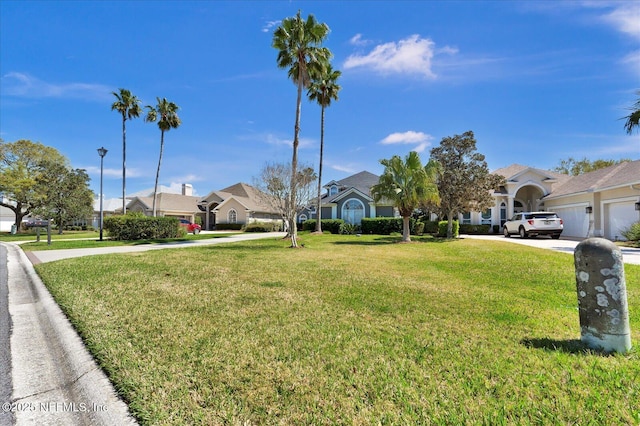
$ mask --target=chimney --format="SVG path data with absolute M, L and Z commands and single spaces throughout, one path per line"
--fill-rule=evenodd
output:
M 191 184 L 182 184 L 182 195 L 188 196 L 192 196 L 192 189 L 193 189 Z

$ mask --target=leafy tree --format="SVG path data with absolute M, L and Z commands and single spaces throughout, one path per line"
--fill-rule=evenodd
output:
M 140 104 L 140 100 L 127 89 L 120 88 L 119 93 L 113 92 L 111 93 L 116 97 L 116 101 L 112 104 L 111 109 L 119 112 L 122 117 L 122 128 L 123 150 L 123 185 L 122 189 L 123 207 L 123 214 L 126 214 L 126 120 L 129 119 L 137 118 L 142 111 Z
M 147 110 L 147 114 L 145 118 L 145 122 L 157 122 L 159 128 L 161 132 L 160 151 L 154 189 L 153 205 L 152 209 L 154 218 L 156 215 L 156 209 L 157 191 L 164 146 L 164 133 L 170 129 L 179 127 L 181 125 L 181 121 L 177 113 L 178 107 L 175 103 L 167 101 L 167 98 L 157 98 L 157 105 L 154 107 L 150 105 L 146 106 Z
M 380 177 L 379 182 L 371 187 L 371 192 L 376 203 L 384 199 L 391 200 L 403 218 L 403 242 L 410 242 L 410 218 L 414 210 L 423 203 L 439 204 L 439 196 L 436 182 L 439 169 L 439 164 L 435 161 L 430 161 L 423 167 L 418 152 L 412 151 L 406 156 L 404 162 L 398 155 L 379 161 L 386 168 Z
M 64 226 L 70 222 L 86 219 L 93 215 L 93 192 L 89 187 L 90 178 L 84 169 L 71 169 L 60 163 L 53 163 L 44 168 L 39 180 L 44 189 L 44 199 L 42 205 L 34 210 L 34 214 L 47 218 L 52 218 L 58 226 L 58 232 L 62 234 Z
M 337 79 L 341 76 L 341 72 L 333 69 L 329 63 L 322 72 L 313 78 L 308 94 L 310 100 L 315 100 L 321 107 L 321 126 L 320 149 L 317 195 L 317 213 L 316 228 L 315 232 L 322 233 L 321 224 L 321 208 L 322 186 L 323 152 L 324 148 L 325 109 L 331 104 L 331 100 L 338 100 L 338 93 L 341 88 L 337 83 Z
M 592 161 L 587 159 L 586 157 L 581 160 L 577 160 L 571 157 L 565 160 L 561 160 L 558 166 L 557 166 L 552 170 L 560 173 L 575 176 L 590 172 L 628 161 L 632 161 L 630 159 L 612 160 L 608 160 L 600 159 Z
M 43 182 L 43 177 L 48 167 L 52 165 L 68 166 L 68 160 L 54 148 L 46 146 L 40 143 L 27 140 L 19 140 L 10 144 L 0 140 L 0 193 L 4 196 L 0 197 L 0 204 L 14 212 L 15 216 L 15 225 L 19 227 L 24 217 L 43 205 L 46 199 L 46 188 Z
M 328 35 L 329 29 L 325 23 L 318 23 L 313 15 L 309 15 L 306 21 L 302 19 L 300 10 L 296 16 L 284 19 L 282 23 L 274 32 L 272 46 L 278 50 L 277 67 L 288 70 L 288 75 L 297 87 L 297 97 L 293 144 L 292 169 L 289 194 L 292 198 L 289 203 L 290 208 L 294 209 L 298 204 L 295 198 L 297 192 L 295 188 L 298 164 L 297 155 L 299 140 L 301 104 L 303 88 L 308 88 L 313 76 L 319 74 L 329 61 L 331 53 L 328 49 L 320 46 Z M 295 211 L 288 215 L 292 246 L 297 248 L 297 232 Z
M 633 106 L 628 109 L 632 112 L 628 116 L 624 117 L 626 120 L 624 127 L 628 134 L 632 134 L 634 129 L 639 130 L 640 128 L 640 90 L 636 91 L 636 93 L 638 95 L 638 99 Z
M 267 163 L 261 170 L 259 177 L 254 178 L 256 188 L 258 188 L 264 196 L 262 201 L 280 214 L 287 224 L 294 220 L 298 213 L 302 210 L 309 204 L 313 197 L 313 183 L 316 181 L 317 177 L 312 167 L 303 165 L 294 177 L 297 194 L 292 198 L 290 193 L 291 187 L 290 183 L 292 179 L 291 175 L 292 171 L 290 164 L 276 163 Z M 289 204 L 292 199 L 296 199 L 298 203 L 293 209 Z M 289 228 L 289 235 L 292 230 Z
M 453 220 L 458 214 L 471 211 L 482 211 L 494 205 L 494 200 L 491 193 L 498 189 L 500 185 L 504 184 L 504 178 L 497 175 L 490 174 L 484 156 L 476 151 L 476 141 L 472 131 L 468 131 L 460 135 L 443 138 L 439 146 L 431 149 L 431 159 L 440 162 L 442 170 L 438 180 L 438 188 L 441 200 L 440 211 L 448 219 L 447 232 L 447 238 L 452 238 L 453 232 Z M 432 210 L 432 206 L 426 206 L 426 210 Z

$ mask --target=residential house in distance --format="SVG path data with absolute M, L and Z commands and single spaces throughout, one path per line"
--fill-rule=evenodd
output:
M 397 211 L 392 204 L 385 202 L 375 203 L 370 191 L 372 186 L 378 183 L 380 177 L 367 171 L 363 171 L 338 181 L 333 180 L 324 185 L 326 192 L 321 198 L 321 219 L 341 219 L 348 223 L 359 225 L 363 218 L 388 217 L 397 216 Z M 317 217 L 314 207 L 308 207 L 299 216 L 297 221 L 302 222 L 308 219 L 313 219 Z
M 262 192 L 253 186 L 243 183 L 238 183 L 221 190 L 211 192 L 205 197 L 199 199 L 198 206 L 200 210 L 204 212 L 203 229 L 210 230 L 215 229 L 217 224 L 248 224 L 254 222 L 275 222 L 282 223 L 282 217 L 280 213 L 269 204 L 268 199 L 268 195 Z
M 174 217 L 188 220 L 195 223 L 204 220 L 204 215 L 198 207 L 198 202 L 200 197 L 192 195 L 192 186 L 189 184 L 182 184 L 182 194 L 159 192 L 156 198 L 156 216 L 161 217 Z M 148 196 L 133 196 L 131 200 L 127 205 L 127 212 L 141 212 L 148 216 L 153 215 L 153 193 Z
M 487 224 L 499 234 L 503 224 L 516 213 L 527 211 L 554 211 L 563 219 L 564 225 L 563 237 L 584 238 L 591 236 L 603 237 L 612 240 L 623 239 L 622 232 L 640 220 L 640 160 L 623 163 L 577 176 L 571 176 L 517 164 L 496 170 L 492 173 L 503 176 L 507 182 L 493 194 L 495 201 L 494 206 L 482 212 L 467 212 L 459 215 L 458 220 L 466 224 Z M 342 219 L 349 223 L 359 224 L 363 217 L 397 216 L 397 212 L 392 205 L 374 203 L 370 193 L 371 186 L 378 182 L 379 177 L 371 173 L 364 171 L 338 181 L 332 181 L 323 186 L 327 191 L 321 198 L 322 219 Z M 314 208 L 307 208 L 300 216 L 300 221 L 316 218 Z
M 563 237 L 584 238 L 591 236 L 602 237 L 612 240 L 623 239 L 621 233 L 634 223 L 640 221 L 640 160 L 638 161 L 626 162 L 577 176 L 566 175 L 516 164 L 493 172 L 505 177 L 507 183 L 493 194 L 496 202 L 494 207 L 484 212 L 472 212 L 461 215 L 461 223 L 484 223 L 500 226 L 515 213 L 527 211 L 552 211 L 557 213 L 564 221 Z

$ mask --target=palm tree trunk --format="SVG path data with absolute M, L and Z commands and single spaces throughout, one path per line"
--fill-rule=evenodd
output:
M 296 197 L 297 187 L 297 153 L 299 142 L 301 108 L 302 88 L 303 88 L 302 79 L 298 79 L 298 86 L 295 126 L 294 131 L 293 150 L 291 171 L 290 194 L 290 207 L 291 211 L 290 218 L 290 231 L 292 247 L 298 247 L 297 242 L 297 216 L 296 212 L 297 208 L 297 201 Z
M 126 138 L 126 124 L 125 126 L 126 119 L 124 111 L 123 114 L 122 130 L 123 134 L 123 175 L 122 173 L 123 179 L 122 196 L 123 200 L 122 202 L 123 214 L 126 214 L 126 200 L 125 196 L 126 192 Z
M 161 133 L 161 140 L 159 160 L 157 170 L 155 181 L 154 192 L 153 205 L 152 209 L 153 213 L 153 217 L 156 217 L 156 208 L 157 192 L 161 163 L 163 154 L 164 138 L 164 130 L 162 130 Z
M 408 216 L 403 216 L 403 235 L 402 242 L 411 242 L 410 233 L 410 217 Z
M 320 148 L 319 168 L 318 177 L 318 184 L 317 203 L 316 224 L 316 228 L 315 232 L 322 233 L 321 222 L 321 198 L 322 178 L 323 158 L 324 136 L 325 107 L 322 104 L 321 111 L 321 125 Z

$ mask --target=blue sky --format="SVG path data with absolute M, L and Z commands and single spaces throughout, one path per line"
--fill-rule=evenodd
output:
M 640 88 L 640 1 L 138 1 L 1 1 L 0 6 L 0 137 L 9 143 L 24 138 L 57 148 L 77 168 L 85 168 L 92 178 L 91 187 L 98 194 L 100 159 L 96 150 L 102 146 L 110 150 L 104 160 L 104 196 L 119 197 L 122 190 L 122 143 L 120 115 L 110 110 L 117 88 L 128 88 L 147 105 L 162 96 L 180 106 L 181 126 L 166 133 L 160 184 L 173 187 L 190 182 L 199 196 L 239 182 L 252 183 L 267 161 L 290 162 L 296 98 L 296 87 L 276 65 L 277 51 L 271 47 L 273 32 L 281 20 L 301 10 L 304 17 L 313 14 L 332 29 L 325 45 L 334 53 L 333 67 L 342 71 L 340 99 L 326 110 L 324 183 L 365 170 L 381 174 L 379 160 L 418 150 L 424 162 L 443 137 L 474 130 L 478 151 L 484 154 L 491 170 L 517 163 L 550 170 L 565 158 L 640 159 L 640 134 L 626 135 L 622 119 L 637 98 L 634 92 Z M 157 125 L 139 119 L 127 122 L 127 194 L 153 187 L 161 140 Z M 306 100 L 302 106 L 300 161 L 318 167 L 321 108 Z

